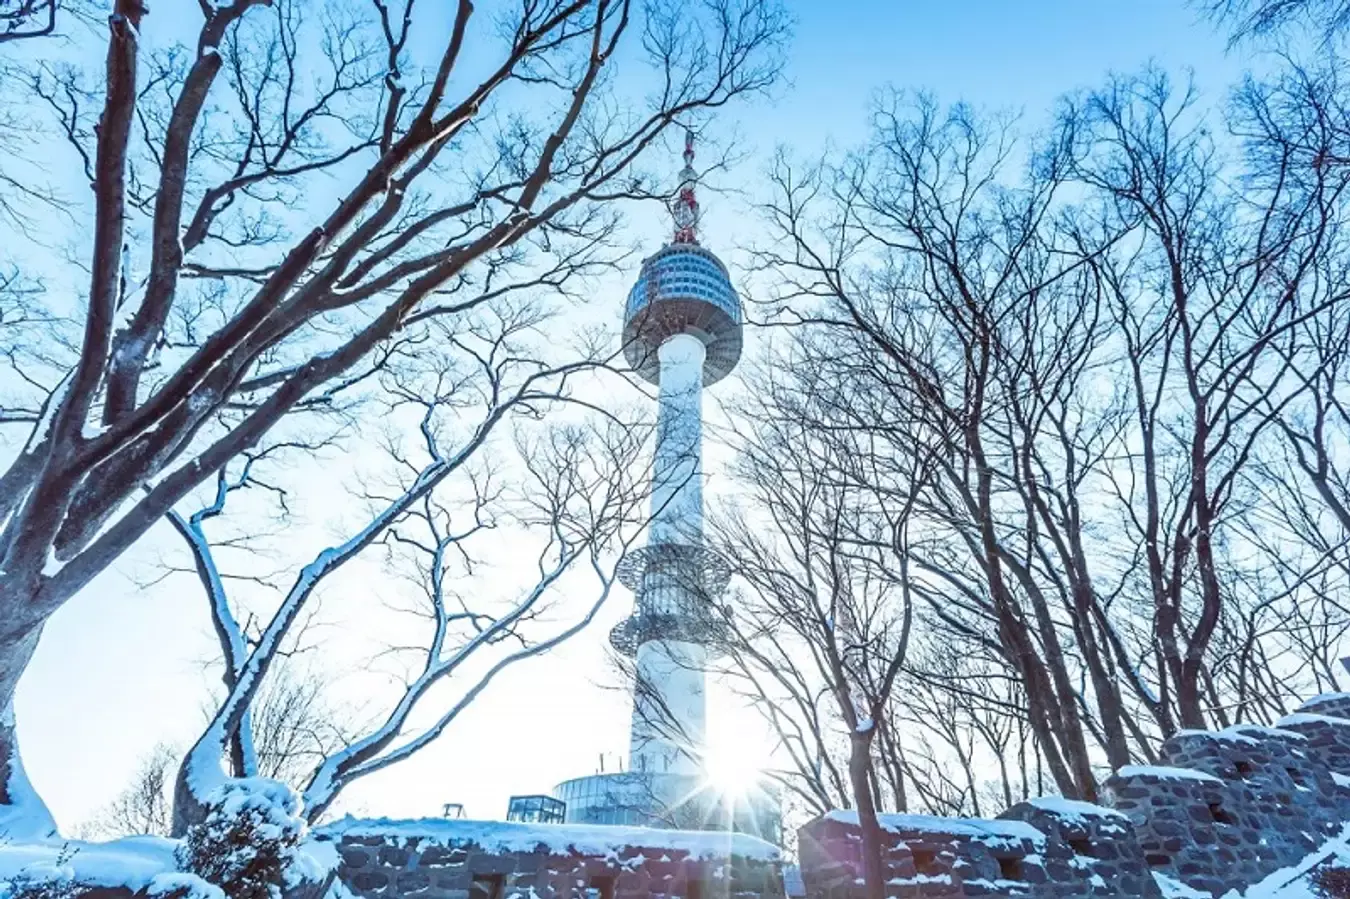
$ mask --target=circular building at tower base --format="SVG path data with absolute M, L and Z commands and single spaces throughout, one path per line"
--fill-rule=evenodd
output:
M 555 788 L 554 795 L 566 804 L 565 823 L 645 827 L 668 829 L 739 832 L 758 837 L 776 845 L 781 842 L 781 806 L 779 797 L 766 788 L 751 784 L 734 796 L 712 789 L 704 778 L 686 774 L 633 772 L 590 775 L 565 781 Z

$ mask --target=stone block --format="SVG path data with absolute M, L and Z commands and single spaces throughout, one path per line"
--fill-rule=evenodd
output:
M 465 888 L 451 887 L 444 887 L 440 884 L 438 875 L 435 893 L 437 899 L 469 899 L 470 895 L 470 891 Z
M 431 887 L 431 878 L 429 874 L 419 871 L 405 871 L 397 876 L 396 885 L 400 893 L 405 896 L 424 892 Z
M 468 899 L 469 889 L 471 882 L 469 877 L 466 873 L 439 871 L 431 874 L 439 899 Z M 451 894 L 457 894 L 462 892 L 463 896 L 451 897 Z
M 370 853 L 364 848 L 344 844 L 339 847 L 339 852 L 342 859 L 342 863 L 348 867 L 353 869 L 365 867 L 370 861 Z
M 465 864 L 470 874 L 483 875 L 504 875 L 512 873 L 515 869 L 517 854 L 513 853 L 496 854 L 483 851 L 475 851 L 470 854 Z
M 359 871 L 351 877 L 351 885 L 359 892 L 383 892 L 389 885 L 389 875 L 381 871 Z
M 380 864 L 385 866 L 402 868 L 407 865 L 412 856 L 409 850 L 403 847 L 386 845 L 381 847 L 378 851 L 377 857 Z
M 460 848 L 452 848 L 433 844 L 425 848 L 419 855 L 418 868 L 441 868 L 450 866 L 463 865 L 468 859 L 468 852 Z

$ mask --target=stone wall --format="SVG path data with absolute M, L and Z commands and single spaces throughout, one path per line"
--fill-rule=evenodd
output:
M 320 830 L 323 836 L 336 842 L 342 860 L 337 876 L 353 893 L 369 899 L 655 899 L 784 899 L 777 848 L 747 835 L 579 825 L 549 825 L 431 819 L 416 821 L 377 821 L 348 819 Z
M 940 899 L 1010 895 L 1065 897 L 1161 896 L 1141 855 L 1130 820 L 1118 812 L 1092 805 L 1055 799 L 1019 803 L 997 820 L 952 819 L 915 815 L 884 815 L 881 821 L 887 837 L 884 855 L 887 895 L 907 899 Z M 861 842 L 855 814 L 835 812 L 811 822 L 799 832 L 802 869 L 807 895 L 813 899 L 853 899 L 860 896 Z
M 1051 798 L 1018 804 L 994 820 L 948 819 L 903 815 L 883 816 L 887 895 L 899 899 L 948 899 L 952 897 L 1022 896 L 1040 899 L 1079 897 L 1159 897 L 1158 876 L 1216 896 L 1252 884 L 1278 869 L 1295 864 L 1350 822 L 1350 694 L 1335 694 L 1312 699 L 1273 728 L 1240 726 L 1217 732 L 1182 731 L 1161 745 L 1158 766 L 1123 768 L 1104 783 L 1102 807 Z M 803 881 L 811 899 L 862 899 L 860 837 L 855 814 L 835 812 L 807 824 L 799 833 Z
M 1184 885 L 1216 896 L 1254 883 L 1280 868 L 1296 864 L 1350 821 L 1350 694 L 1316 697 L 1272 728 L 1240 726 L 1217 732 L 1182 731 L 1160 746 L 1158 765 L 1125 767 L 1105 781 L 1101 806 L 1050 798 L 1021 803 L 992 820 L 883 815 L 887 896 L 896 899 L 948 899 L 1004 896 L 1034 899 L 1161 899 L 1160 885 Z M 777 851 L 767 843 L 746 835 L 595 826 L 433 820 L 396 822 L 347 820 L 319 831 L 336 845 L 343 861 L 337 875 L 354 894 L 369 899 L 785 899 Z M 801 873 L 808 899 L 862 899 L 860 833 L 853 813 L 833 812 L 799 830 Z

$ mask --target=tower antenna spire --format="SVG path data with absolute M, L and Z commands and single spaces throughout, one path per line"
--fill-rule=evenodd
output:
M 684 166 L 680 174 L 681 180 L 677 195 L 670 206 L 675 226 L 673 242 L 677 244 L 697 244 L 697 229 L 699 218 L 699 206 L 696 198 L 697 174 L 693 167 L 695 132 L 691 129 L 686 129 L 685 146 L 683 154 Z

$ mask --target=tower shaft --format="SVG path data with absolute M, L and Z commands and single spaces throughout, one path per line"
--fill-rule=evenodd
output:
M 650 546 L 659 553 L 666 547 L 701 547 L 703 538 L 702 467 L 702 397 L 705 344 L 695 336 L 677 333 L 659 346 L 659 406 L 653 477 Z M 702 748 L 706 725 L 705 674 L 707 648 L 699 643 L 670 639 L 648 639 L 637 648 L 637 681 L 630 738 L 630 765 L 634 770 L 655 773 L 697 774 L 697 749 Z M 643 576 L 638 602 L 653 615 L 675 619 L 694 619 L 703 613 L 702 572 L 692 564 L 682 564 L 680 553 L 669 553 L 667 563 L 650 567 Z
M 665 340 L 657 350 L 660 365 L 658 418 L 652 488 L 651 544 L 701 544 L 703 536 L 702 465 L 702 411 L 703 369 L 706 352 L 703 342 L 690 334 L 677 334 Z

